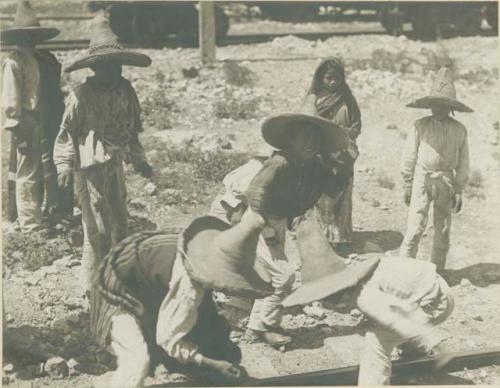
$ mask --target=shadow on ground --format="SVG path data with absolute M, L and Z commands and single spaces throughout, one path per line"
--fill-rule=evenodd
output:
M 444 272 L 443 276 L 450 285 L 453 286 L 459 284 L 462 279 L 467 279 L 474 285 L 480 287 L 486 287 L 491 284 L 500 284 L 500 264 L 492 263 L 477 263 L 461 269 L 455 270 L 448 269 Z
M 399 231 L 387 230 L 382 230 L 380 231 L 361 231 L 353 233 L 352 252 L 359 253 L 382 253 L 399 248 L 403 239 L 403 235 Z

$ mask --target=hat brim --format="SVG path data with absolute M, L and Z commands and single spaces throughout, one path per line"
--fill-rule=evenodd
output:
M 184 263 L 187 271 L 191 278 L 204 286 L 204 287 L 234 295 L 253 298 L 266 296 L 274 293 L 271 284 L 263 280 L 249 263 L 232 261 L 212 248 L 212 244 L 216 236 L 232 227 L 231 225 L 214 216 L 201 216 L 192 221 L 183 232 L 181 245 L 184 250 Z
M 316 280 L 305 283 L 300 286 L 280 303 L 285 307 L 289 307 L 297 305 L 303 305 L 323 299 L 329 296 L 356 285 L 364 278 L 371 274 L 377 266 L 380 259 L 373 257 L 359 263 L 349 265 L 343 270 L 320 278 Z
M 129 66 L 146 67 L 151 64 L 151 58 L 141 53 L 119 49 L 113 48 L 103 49 L 79 59 L 65 69 L 65 72 L 70 72 L 92 66 L 93 65 L 99 62 L 107 61 L 111 61 L 119 63 L 122 65 Z
M 262 125 L 262 135 L 265 141 L 275 148 L 282 149 L 287 147 L 289 136 L 290 124 L 296 122 L 306 122 L 311 124 L 320 129 L 323 134 L 322 145 L 326 151 L 333 152 L 346 148 L 348 143 L 347 136 L 342 128 L 331 121 L 317 116 L 299 113 L 284 113 L 267 118 Z
M 60 29 L 48 27 L 42 27 L 34 26 L 32 27 L 17 27 L 8 29 L 0 32 L 0 37 L 1 41 L 8 43 L 15 43 L 20 39 L 28 37 L 36 41 L 45 41 L 50 39 L 56 36 L 60 33 Z
M 444 104 L 450 107 L 453 111 L 468 112 L 473 112 L 473 110 L 469 107 L 457 100 L 448 97 L 442 96 L 427 96 L 416 100 L 406 105 L 407 107 L 421 109 L 431 109 L 436 103 L 440 104 Z

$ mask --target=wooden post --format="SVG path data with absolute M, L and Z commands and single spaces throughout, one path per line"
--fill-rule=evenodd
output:
M 214 5 L 213 1 L 199 1 L 199 43 L 201 54 L 201 59 L 203 64 L 211 64 L 215 62 L 215 53 L 216 49 L 215 42 L 215 20 Z

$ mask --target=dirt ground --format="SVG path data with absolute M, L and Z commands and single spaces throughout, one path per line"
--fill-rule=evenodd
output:
M 384 256 L 397 252 L 405 227 L 407 209 L 402 200 L 399 160 L 406 135 L 413 122 L 428 112 L 405 108 L 405 104 L 429 91 L 432 71 L 445 64 L 453 65 L 457 76 L 456 88 L 459 98 L 476 111 L 471 114 L 457 114 L 456 118 L 468 127 L 471 162 L 471 179 L 464 196 L 463 212 L 453 218 L 452 244 L 447 263 L 447 277 L 456 299 L 456 310 L 443 325 L 453 351 L 500 347 L 500 264 L 498 232 L 500 228 L 500 195 L 498 83 L 498 37 L 461 37 L 430 43 L 386 36 L 365 36 L 361 35 L 314 42 L 289 36 L 261 44 L 224 47 L 217 50 L 218 62 L 212 67 L 200 68 L 197 49 L 142 50 L 153 58 L 153 65 L 146 69 L 125 68 L 124 74 L 134 85 L 142 105 L 145 131 L 141 138 L 157 176 L 153 183 L 157 189 L 152 195 L 145 190 L 148 181 L 127 168 L 130 219 L 132 231 L 183 225 L 190 219 L 207 211 L 214 196 L 220 188 L 220 178 L 261 145 L 259 123 L 270 113 L 299 106 L 319 59 L 336 54 L 344 58 L 348 80 L 361 108 L 363 119 L 362 133 L 358 142 L 361 153 L 355 168 L 354 211 L 355 246 L 357 254 L 377 252 Z M 59 224 L 54 239 L 39 242 L 34 236 L 20 237 L 12 225 L 4 223 L 3 289 L 7 317 L 8 335 L 34 354 L 59 356 L 77 365 L 70 368 L 70 377 L 40 376 L 38 358 L 17 354 L 5 355 L 4 382 L 13 387 L 35 386 L 66 387 L 105 385 L 114 366 L 112 356 L 92 343 L 87 330 L 88 314 L 80 278 L 82 270 L 77 228 Z M 356 313 L 328 311 L 323 319 L 315 319 L 296 309 L 285 315 L 284 324 L 295 336 L 295 348 L 283 353 L 263 345 L 240 343 L 248 372 L 256 377 L 282 375 L 357 364 L 362 345 L 363 319 Z M 491 366 L 448 374 L 431 375 L 415 380 L 414 384 L 492 384 L 500 378 L 499 366 Z M 147 385 L 189 383 L 184 376 L 169 374 L 159 369 Z M 79 71 L 63 77 L 66 92 L 91 72 Z M 428 258 L 433 231 L 430 227 L 422 241 L 419 258 Z M 58 52 L 57 56 L 65 66 L 82 52 Z M 6 180 L 7 139 L 2 133 L 3 184 Z M 288 248 L 291 259 L 298 261 L 294 241 L 290 238 Z M 196 155 L 196 163 L 179 157 L 184 149 Z M 234 339 L 240 341 L 241 331 L 235 330 Z

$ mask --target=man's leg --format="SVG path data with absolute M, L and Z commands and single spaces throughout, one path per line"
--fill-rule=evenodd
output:
M 40 148 L 33 148 L 28 156 L 17 151 L 16 193 L 16 199 L 19 225 L 23 231 L 31 231 L 40 227 L 41 219 L 43 177 Z
M 398 335 L 391 331 L 376 327 L 366 332 L 364 340 L 364 346 L 360 360 L 360 368 L 358 382 L 358 386 L 371 385 L 389 385 L 392 371 L 391 353 L 395 346 L 398 346 L 406 341 Z
M 110 182 L 107 195 L 107 201 L 111 210 L 111 242 L 113 246 L 129 235 L 128 234 L 128 213 L 126 197 L 126 188 L 122 165 L 116 166 L 116 172 L 114 172 L 110 178 Z
M 261 332 L 271 331 L 280 326 L 283 310 L 281 303 L 286 296 L 291 292 L 291 288 L 294 280 L 294 271 L 284 252 L 284 247 L 285 231 L 286 225 L 285 220 L 280 220 L 274 223 L 275 238 L 271 240 L 265 236 L 269 229 L 264 231 L 259 238 L 257 249 L 257 259 L 270 275 L 272 284 L 275 290 L 273 294 L 263 299 L 256 299 L 249 318 L 248 328 L 254 331 Z
M 422 176 L 416 176 L 413 183 L 411 203 L 409 207 L 407 225 L 405 236 L 400 249 L 400 257 L 409 257 L 416 258 L 419 243 L 428 221 L 428 215 L 431 199 L 428 191 L 426 187 L 426 181 L 425 176 L 421 175 Z
M 436 266 L 437 272 L 441 273 L 445 268 L 446 262 L 446 258 L 450 245 L 451 214 L 452 202 L 452 193 L 450 188 L 442 182 L 436 183 L 438 189 L 437 191 L 437 195 L 434 201 L 434 212 L 433 216 L 434 232 L 431 260 Z
M 135 318 L 129 314 L 120 314 L 112 318 L 111 337 L 111 346 L 117 358 L 117 369 L 114 374 L 112 379 L 111 386 L 115 388 L 130 387 L 141 387 L 149 371 L 149 363 L 150 359 L 147 345 L 142 332 Z

